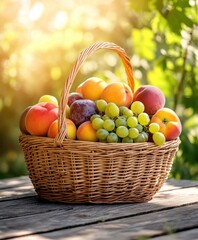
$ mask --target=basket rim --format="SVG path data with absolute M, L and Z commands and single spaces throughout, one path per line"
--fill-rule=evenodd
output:
M 109 143 L 97 142 L 87 141 L 73 140 L 65 138 L 63 141 L 62 146 L 64 145 L 65 144 L 72 144 L 75 146 L 79 145 L 83 146 L 95 146 L 100 149 L 101 148 L 112 149 L 116 148 L 119 149 L 128 147 L 133 148 L 139 148 L 146 149 L 150 147 L 152 147 L 152 149 L 160 149 L 172 147 L 177 147 L 180 145 L 181 141 L 179 137 L 176 139 L 167 141 L 163 144 L 161 145 L 157 145 L 153 142 L 125 143 Z M 54 138 L 45 137 L 39 136 L 35 136 L 31 135 L 21 134 L 19 137 L 19 143 L 23 139 L 39 140 L 40 143 L 42 143 L 42 140 L 46 142 L 44 143 L 48 143 L 51 145 L 55 145 L 53 146 L 58 148 L 57 149 L 61 146 L 56 144 Z

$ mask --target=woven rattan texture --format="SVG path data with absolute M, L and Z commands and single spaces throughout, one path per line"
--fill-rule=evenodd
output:
M 167 178 L 172 166 L 174 156 L 178 148 L 180 140 L 170 141 L 159 147 L 151 143 L 136 143 L 132 144 L 122 143 L 116 143 L 110 144 L 65 140 L 61 147 L 56 147 L 52 139 L 21 135 L 20 142 L 23 149 L 29 174 L 36 191 L 41 198 L 52 201 L 71 202 L 100 202 L 104 203 L 123 202 L 142 202 L 150 200 L 161 187 Z

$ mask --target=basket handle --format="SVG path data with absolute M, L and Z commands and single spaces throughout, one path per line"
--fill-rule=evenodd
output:
M 57 146 L 61 146 L 66 136 L 66 109 L 68 100 L 68 96 L 73 83 L 76 76 L 81 66 L 86 59 L 95 52 L 100 49 L 107 49 L 115 51 L 119 56 L 121 59 L 124 66 L 127 77 L 129 87 L 133 90 L 131 91 L 134 92 L 134 81 L 132 68 L 129 57 L 127 55 L 124 49 L 117 45 L 113 43 L 109 42 L 97 42 L 83 50 L 78 57 L 66 81 L 65 82 L 64 87 L 61 94 L 59 108 L 58 124 L 59 126 L 58 133 L 55 139 L 55 145 Z

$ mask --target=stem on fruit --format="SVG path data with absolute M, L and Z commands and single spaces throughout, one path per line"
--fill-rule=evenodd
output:
M 163 122 L 165 125 L 169 122 L 168 121 L 167 119 L 163 119 L 162 123 Z

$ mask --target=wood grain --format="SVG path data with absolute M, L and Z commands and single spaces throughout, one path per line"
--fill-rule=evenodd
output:
M 26 177 L 12 179 L 0 180 L 0 239 L 19 239 L 17 240 L 49 239 L 90 240 L 94 239 L 126 240 L 139 239 L 156 239 L 160 240 L 169 239 L 196 239 L 198 226 L 198 181 L 181 180 L 179 181 L 172 179 L 168 180 L 166 183 L 150 202 L 146 203 L 126 204 L 71 204 L 48 202 L 40 201 L 35 193 L 30 180 Z

